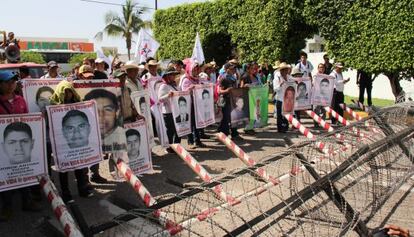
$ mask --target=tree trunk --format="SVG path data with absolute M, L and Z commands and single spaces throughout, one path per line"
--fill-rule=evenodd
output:
M 128 34 L 126 37 L 126 43 L 128 55 L 128 60 L 131 60 L 130 52 L 131 50 L 131 43 L 132 39 L 131 38 L 131 34 Z
M 405 93 L 404 92 L 400 84 L 399 74 L 397 73 L 385 73 L 385 74 L 388 78 L 389 79 L 392 91 L 393 94 L 396 100 L 396 101 L 400 99 L 398 98 Z

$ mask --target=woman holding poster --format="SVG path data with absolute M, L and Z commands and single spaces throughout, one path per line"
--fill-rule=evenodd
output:
M 186 72 L 182 80 L 181 86 L 181 90 L 184 91 L 188 91 L 192 92 L 193 88 L 194 90 L 195 85 L 202 84 L 200 80 L 199 79 L 199 75 L 201 71 L 201 69 L 199 65 L 195 60 L 191 59 L 190 59 L 186 66 L 185 72 Z M 188 136 L 188 142 L 192 149 L 199 147 L 206 147 L 206 145 L 205 144 L 201 142 L 200 131 L 201 130 L 196 128 L 195 115 L 194 103 L 191 98 L 191 116 L 190 114 L 191 120 L 191 126 L 192 132 L 193 133 Z
M 174 123 L 170 101 L 174 91 L 179 91 L 176 85 L 175 76 L 179 74 L 174 68 L 168 68 L 162 77 L 163 82 L 158 91 L 158 96 L 159 100 L 162 104 L 161 110 L 162 112 L 164 121 L 167 129 L 167 133 L 169 144 L 181 143 L 181 139 L 178 135 Z M 173 148 L 169 147 L 166 149 L 168 153 L 174 153 Z
M 18 76 L 9 71 L 2 71 L 0 74 L 0 114 L 23 114 L 28 113 L 28 109 L 26 105 L 26 102 L 23 97 L 15 94 L 14 92 L 17 86 Z M 2 205 L 0 212 L 0 221 L 6 221 L 11 218 L 13 211 L 12 212 L 13 202 L 13 191 L 6 191 L 4 192 L 0 192 L 0 197 Z M 22 205 L 23 210 L 28 211 L 39 211 L 41 207 L 40 203 L 34 201 L 31 197 L 30 188 L 21 188 L 19 189 L 22 199 Z M 10 133 L 6 134 L 4 131 L 4 135 L 3 147 L 6 147 L 7 145 L 6 139 Z M 18 134 L 25 135 L 21 130 Z
M 82 101 L 79 95 L 74 88 L 72 83 L 65 80 L 62 80 L 57 86 L 53 95 L 51 96 L 50 101 L 52 105 L 70 104 Z M 89 197 L 94 194 L 90 191 L 90 187 L 87 174 L 88 170 L 87 168 L 82 168 L 74 171 L 76 177 L 79 196 L 84 197 Z M 68 173 L 67 172 L 63 173 L 59 173 L 59 177 L 62 193 L 62 198 L 64 202 L 68 202 L 73 200 L 69 187 Z

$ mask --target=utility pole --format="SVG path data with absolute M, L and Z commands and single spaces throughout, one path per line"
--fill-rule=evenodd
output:
M 155 10 L 159 9 L 158 8 L 157 0 L 155 0 Z

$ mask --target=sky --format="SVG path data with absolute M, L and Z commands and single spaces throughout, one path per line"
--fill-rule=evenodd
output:
M 76 0 L 1 0 L 2 10 L 0 14 L 0 30 L 13 31 L 17 38 L 22 37 L 45 37 L 76 38 L 89 39 L 89 42 L 95 42 L 95 48 L 103 46 L 117 46 L 120 53 L 126 53 L 125 42 L 119 38 L 112 38 L 104 37 L 103 42 L 96 42 L 93 37 L 104 28 L 104 14 L 109 11 L 121 12 L 121 7 L 112 5 L 101 4 Z M 199 2 L 205 0 L 158 0 L 158 8 L 162 9 L 186 3 Z M 139 5 L 150 8 L 154 8 L 154 4 L 155 0 L 135 0 Z M 154 12 L 153 9 L 148 9 L 146 14 L 141 17 L 145 20 L 151 19 Z M 126 0 L 96 0 L 111 3 L 122 4 Z

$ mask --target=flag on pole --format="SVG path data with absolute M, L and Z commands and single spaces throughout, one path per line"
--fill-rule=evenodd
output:
M 160 45 L 146 30 L 141 28 L 138 35 L 138 39 L 136 44 L 135 57 L 135 61 L 139 63 L 142 62 L 147 61 L 145 60 L 149 57 L 154 57 L 156 52 Z
M 197 62 L 201 64 L 204 63 L 205 59 L 201 43 L 198 31 L 197 33 L 195 43 L 193 50 L 192 56 L 191 58 L 195 60 L 197 60 Z

